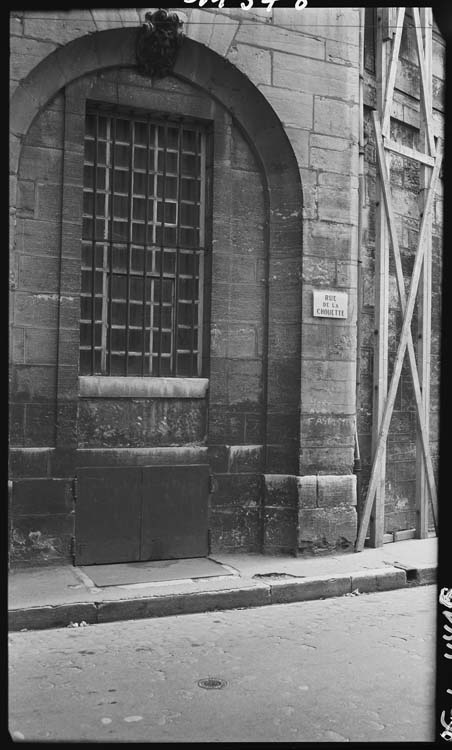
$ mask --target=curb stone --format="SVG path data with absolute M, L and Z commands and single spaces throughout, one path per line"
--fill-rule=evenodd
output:
M 95 602 L 86 602 L 13 609 L 8 612 L 9 631 L 32 630 L 66 627 L 71 623 L 85 621 L 87 625 L 126 620 L 162 617 L 231 609 L 255 607 L 344 596 L 358 589 L 360 594 L 436 583 L 437 564 L 429 564 L 413 567 L 398 564 L 390 567 L 364 570 L 357 573 L 314 577 L 258 583 L 238 589 L 187 593 Z
M 400 588 L 404 588 L 407 584 L 406 570 L 389 567 L 386 569 L 371 569 L 355 574 L 351 575 L 351 590 L 359 589 L 360 593 L 368 593 L 378 591 L 385 591 Z
M 8 611 L 8 626 L 10 631 L 17 631 L 23 629 L 33 630 L 66 627 L 71 622 L 79 622 L 84 621 L 88 624 L 95 624 L 97 620 L 96 604 L 92 603 L 79 603 L 75 604 L 66 604 L 51 606 L 34 607 L 27 609 L 24 608 Z
M 138 599 L 103 602 L 98 606 L 98 622 L 110 622 L 120 619 L 132 619 L 162 617 L 244 607 L 257 607 L 271 604 L 269 588 L 264 584 L 257 584 L 256 586 L 239 589 L 233 589 L 218 591 L 199 592 L 187 594 L 180 594 L 169 596 L 160 596 Z
M 273 582 L 271 585 L 271 603 L 273 604 L 303 601 L 341 596 L 347 593 L 351 592 L 351 575 L 341 575 L 339 576 L 319 576 L 303 579 L 297 582 Z

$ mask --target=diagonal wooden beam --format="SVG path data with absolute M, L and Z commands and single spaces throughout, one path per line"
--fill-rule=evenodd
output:
M 432 236 L 430 219 L 430 227 L 426 241 L 422 274 L 419 287 L 418 300 L 418 331 L 419 335 L 417 353 L 419 378 L 422 389 L 423 423 L 426 434 L 427 443 L 429 443 L 430 421 L 431 343 L 432 285 Z M 416 446 L 416 538 L 428 538 L 429 525 L 428 500 L 430 496 L 426 474 L 420 448 L 423 438 L 418 432 Z M 425 104 L 431 118 L 432 116 L 432 8 L 422 8 L 420 14 L 426 75 L 426 79 L 428 86 L 428 98 Z M 423 205 L 425 198 L 425 191 L 428 187 L 430 176 L 430 170 L 421 165 L 420 174 L 421 200 Z M 421 116 L 420 139 L 420 146 L 427 152 L 429 148 L 425 124 Z
M 390 181 L 387 169 L 381 129 L 377 114 L 373 112 L 373 118 L 376 140 L 378 164 L 380 171 L 383 190 L 383 196 L 392 244 L 396 270 L 397 283 L 402 314 L 405 314 L 406 304 L 405 287 L 399 247 L 395 224 L 395 218 L 393 213 L 390 189 Z M 407 342 L 410 366 L 413 381 L 421 443 L 426 471 L 429 491 L 433 507 L 436 507 L 437 501 L 436 489 L 427 433 L 424 423 L 425 405 L 423 395 L 421 391 L 414 347 L 410 328 L 408 331 L 408 338 Z
M 368 488 L 355 547 L 355 551 L 362 551 L 368 526 L 378 479 L 379 464 L 386 445 L 386 441 L 404 358 L 407 346 L 416 297 L 423 261 L 425 237 L 428 224 L 428 220 L 432 206 L 437 181 L 442 161 L 442 145 L 438 144 L 436 165 L 433 170 L 421 224 L 416 254 L 400 338 L 389 390 L 385 405 L 378 443 L 375 454 Z M 437 508 L 434 507 L 435 520 L 437 517 Z
M 413 7 L 413 16 L 415 24 L 415 28 L 419 65 L 422 91 L 421 100 L 425 122 L 429 150 L 431 155 L 435 155 L 435 145 L 433 131 L 433 120 L 431 110 L 431 104 L 424 51 L 424 47 L 422 38 L 420 16 L 418 8 Z
M 376 180 L 375 252 L 375 286 L 374 327 L 376 336 L 374 342 L 373 372 L 371 454 L 373 459 L 376 450 L 388 385 L 388 353 L 389 307 L 388 303 L 389 291 L 389 249 L 387 223 L 380 176 L 377 171 Z M 384 105 L 387 82 L 388 61 L 393 37 L 391 22 L 395 9 L 387 8 L 377 14 L 378 18 L 376 33 L 376 101 L 377 109 L 381 113 Z M 379 477 L 370 519 L 369 530 L 370 544 L 374 547 L 382 547 L 384 536 L 384 514 L 386 485 L 385 477 L 386 462 L 384 454 L 380 464 Z
M 393 99 L 393 95 L 397 69 L 401 39 L 402 35 L 405 11 L 404 7 L 398 9 L 396 24 L 396 30 L 392 45 L 386 88 L 384 94 L 384 107 L 382 117 L 382 129 L 383 135 L 388 136 L 389 132 L 391 111 Z

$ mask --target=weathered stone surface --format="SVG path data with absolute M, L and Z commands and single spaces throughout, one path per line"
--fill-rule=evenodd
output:
M 254 25 L 245 23 L 241 25 L 237 33 L 236 38 L 237 42 L 265 48 L 272 49 L 300 56 L 305 56 L 311 58 L 324 59 L 325 55 L 325 43 L 322 39 L 310 37 L 272 25 L 270 26 L 262 24 Z
M 355 506 L 357 501 L 356 494 L 356 475 L 339 476 L 332 475 L 328 476 L 318 476 L 318 491 L 317 498 L 319 507 Z
M 236 551 L 245 550 L 249 552 L 256 552 L 260 550 L 261 543 L 260 536 L 260 511 L 254 508 L 238 509 L 234 511 L 228 511 L 212 509 L 210 516 L 211 530 L 211 544 L 212 552 L 223 550 L 232 550 Z
M 334 222 L 324 221 L 307 222 L 305 226 L 305 252 L 309 255 L 319 255 L 328 258 L 333 258 L 348 259 L 352 257 L 355 242 L 354 231 L 350 226 Z
M 20 167 L 20 178 L 26 180 L 34 180 L 39 175 L 39 182 L 56 182 L 60 181 L 62 177 L 63 161 L 63 155 L 62 148 L 55 148 L 59 144 L 53 144 L 55 146 L 43 148 L 36 146 L 27 146 L 23 148 L 21 156 Z
M 74 532 L 74 515 L 62 513 L 49 515 L 30 515 L 13 517 L 13 525 L 11 537 L 11 564 L 31 562 L 35 564 L 49 564 L 55 562 L 70 562 L 70 543 Z
M 351 548 L 355 542 L 357 530 L 357 518 L 355 509 L 348 507 L 333 507 L 327 509 L 323 508 L 299 509 L 299 524 L 298 547 L 303 553 L 309 551 L 313 553 L 324 551 L 343 550 Z
M 15 249 L 24 256 L 11 260 L 13 282 L 17 287 L 12 316 L 14 361 L 21 366 L 12 382 L 24 403 L 12 405 L 13 444 L 35 446 L 53 442 L 55 389 L 50 371 L 56 356 L 57 282 L 61 281 L 60 323 L 65 329 L 59 338 L 60 396 L 68 396 L 67 414 L 60 413 L 61 435 L 74 433 L 77 392 L 76 362 L 78 354 L 81 182 L 85 97 L 214 121 L 214 197 L 211 366 L 209 432 L 219 472 L 261 472 L 264 439 L 268 439 L 268 471 L 296 472 L 300 453 L 300 470 L 310 476 L 352 471 L 353 457 L 355 318 L 362 324 L 359 425 L 364 465 L 369 465 L 372 379 L 375 230 L 375 143 L 369 108 L 366 113 L 366 190 L 361 273 L 365 310 L 356 310 L 357 264 L 358 9 L 312 9 L 306 13 L 275 7 L 270 14 L 264 10 L 244 11 L 187 9 L 187 34 L 237 65 L 258 87 L 284 125 L 298 163 L 292 164 L 289 149 L 275 149 L 267 159 L 268 176 L 262 177 L 252 150 L 271 152 L 277 128 L 272 119 L 256 114 L 248 135 L 251 147 L 210 95 L 220 93 L 239 124 L 249 105 L 248 89 L 237 84 L 233 68 L 225 64 L 225 72 L 212 77 L 202 62 L 202 45 L 188 60 L 199 89 L 176 77 L 150 82 L 130 68 L 114 67 L 65 86 L 79 72 L 81 57 L 64 60 L 64 44 L 87 34 L 83 60 L 95 68 L 104 54 L 93 31 L 138 25 L 144 9 L 16 12 L 12 17 L 12 82 L 31 72 L 30 82 L 38 80 L 32 69 L 42 58 L 46 72 L 44 86 L 19 86 L 13 101 L 17 104 L 11 152 L 14 167 L 23 141 L 18 189 Z M 415 434 L 412 388 L 405 365 L 388 440 L 389 523 L 409 523 L 413 492 L 410 482 Z M 419 170 L 411 161 L 395 157 L 391 176 L 404 275 L 410 275 L 419 226 Z M 419 146 L 419 72 L 412 30 L 402 38 L 402 61 L 398 73 L 391 136 L 409 146 Z M 339 286 L 350 293 L 350 325 L 313 322 L 311 293 L 314 286 Z M 167 439 L 205 441 L 205 412 L 167 426 L 157 416 L 157 446 Z M 118 440 L 129 430 L 136 445 L 146 445 L 153 428 L 140 422 L 141 413 L 130 406 L 119 419 Z M 444 44 L 436 34 L 433 42 L 434 106 L 442 108 Z M 115 34 L 104 41 L 111 60 L 130 64 L 132 35 L 118 45 Z M 431 425 L 434 446 L 438 419 L 437 350 L 433 341 Z M 68 199 L 61 227 L 61 161 L 65 112 L 67 117 L 65 162 Z M 301 197 L 286 200 L 288 175 L 300 174 L 303 190 L 303 244 L 301 236 Z M 433 306 L 439 310 L 440 248 L 434 245 Z M 401 321 L 391 314 L 389 340 L 392 364 Z M 434 237 L 439 236 L 443 198 L 440 190 L 434 208 Z M 268 353 L 268 419 L 263 407 L 265 376 L 261 358 Z M 394 274 L 391 266 L 391 313 L 400 309 Z M 369 107 L 374 106 L 374 89 L 366 76 L 365 94 Z M 434 111 L 434 132 L 443 130 L 443 113 Z M 270 212 L 267 217 L 263 197 L 267 180 Z M 301 267 L 305 284 L 301 290 L 295 279 Z M 56 260 L 62 251 L 64 256 L 59 280 Z M 341 500 L 325 492 L 324 505 Z M 304 505 L 313 502 L 305 484 Z M 26 135 L 32 112 L 40 111 Z M 102 418 L 96 439 L 102 443 Z M 17 191 L 13 174 L 11 195 Z M 47 55 L 62 44 L 52 59 Z
M 266 508 L 274 506 L 275 507 L 296 508 L 298 500 L 297 489 L 297 477 L 293 475 L 264 474 L 264 487 L 265 489 L 264 500 Z
M 179 446 L 160 447 L 133 448 L 77 449 L 76 454 L 77 465 L 86 467 L 91 466 L 96 467 L 103 466 L 108 467 L 113 466 L 132 467 L 141 466 L 180 465 L 205 464 L 210 462 L 207 446 Z
M 356 495 L 356 476 L 352 475 L 343 476 L 331 475 L 317 475 L 315 476 L 303 476 L 297 478 L 298 494 L 300 508 L 309 507 L 315 507 L 319 508 L 324 507 L 352 506 L 356 505 L 357 500 Z
M 236 445 L 227 447 L 228 466 L 231 473 L 242 473 L 263 471 L 264 465 L 264 446 L 260 445 Z
M 10 400 L 9 407 L 9 419 L 10 441 L 10 446 L 23 446 L 25 438 L 25 405 L 20 403 L 17 404 Z
M 17 185 L 17 214 L 18 218 L 22 217 L 26 218 L 35 216 L 35 197 L 36 187 L 34 183 L 35 182 L 20 180 Z
M 297 514 L 295 509 L 289 508 L 284 508 L 266 507 L 264 513 L 264 533 L 263 548 L 265 553 L 281 553 L 294 552 L 297 548 Z
M 302 409 L 306 412 L 327 413 L 336 412 L 344 414 L 350 414 L 354 412 L 355 404 L 355 365 L 353 361 L 349 362 L 336 361 L 332 363 L 305 359 L 303 363 L 304 375 L 301 386 L 301 393 Z
M 298 493 L 298 500 L 299 508 L 312 508 L 318 506 L 317 496 L 318 494 L 318 476 L 302 476 L 296 478 L 297 489 Z
M 56 408 L 54 403 L 27 403 L 25 409 L 25 429 L 24 442 L 25 446 L 36 447 L 42 446 L 42 447 L 55 445 L 55 434 Z
M 267 414 L 267 432 L 268 440 L 273 443 L 283 443 L 287 440 L 298 442 L 299 432 L 299 422 L 296 414 L 288 410 L 279 410 L 276 404 L 273 411 L 273 408 Z
M 354 461 L 354 447 L 335 447 L 331 446 L 326 448 L 315 447 L 317 448 L 303 447 L 300 449 L 299 462 L 299 471 L 300 475 L 321 474 L 347 474 L 352 472 Z
M 209 417 L 208 430 L 209 440 L 214 444 L 218 443 L 235 444 L 243 445 L 246 441 L 245 434 L 245 414 L 241 413 L 236 413 L 227 409 L 227 407 L 214 403 L 209 405 Z
M 262 493 L 262 479 L 260 474 L 215 474 L 215 480 L 216 488 L 211 498 L 211 508 L 220 507 L 235 507 L 248 508 L 259 507 Z
M 57 16 L 51 19 L 51 24 L 48 17 L 44 15 L 40 18 L 26 16 L 24 20 L 24 32 L 26 36 L 40 40 L 47 40 L 52 41 L 52 38 L 58 40 L 59 44 L 65 44 L 80 36 L 90 33 L 96 30 L 94 22 L 87 13 L 82 19 L 75 17 L 64 19 Z
M 310 59 L 282 53 L 275 51 L 273 57 L 273 82 L 275 86 L 282 86 L 309 94 L 331 97 L 358 102 L 358 88 L 356 84 L 356 71 L 346 66 L 333 64 L 325 61 Z M 341 125 L 338 121 L 338 130 Z
M 49 448 L 10 448 L 10 466 L 12 479 L 28 477 L 45 477 L 48 475 L 49 463 L 49 458 L 53 449 Z
M 33 39 L 22 36 L 18 37 L 12 35 L 10 44 L 11 56 L 11 61 L 10 74 L 13 79 L 19 81 L 27 76 L 34 67 L 45 57 L 53 52 L 58 46 L 56 41 L 42 41 L 38 39 Z
M 37 292 L 46 292 L 50 293 L 58 290 L 58 286 L 59 266 L 57 258 L 50 258 L 28 255 L 24 255 L 19 258 L 19 285 L 22 290 Z
M 267 394 L 268 402 L 271 407 L 277 407 L 289 412 L 291 407 L 297 409 L 299 402 L 299 386 L 301 374 L 299 360 L 294 358 L 285 357 L 278 360 L 271 359 L 268 363 L 268 390 Z
M 309 147 L 310 131 L 307 129 L 301 129 L 297 127 L 286 125 L 285 130 L 289 138 L 299 165 L 305 167 L 309 164 Z
M 18 365 L 14 368 L 11 396 L 17 401 L 29 402 L 34 400 L 41 401 L 50 401 L 55 398 L 56 388 L 56 373 L 55 368 L 47 366 L 40 366 Z
M 271 473 L 292 474 L 296 474 L 298 467 L 298 442 L 294 440 L 290 442 L 288 441 L 281 444 L 274 445 L 270 444 L 267 447 L 267 455 L 266 470 Z
M 248 444 L 253 444 L 261 442 L 265 439 L 265 422 L 263 410 L 259 409 L 255 411 L 245 411 L 245 442 Z
M 353 415 L 346 416 L 340 415 L 318 414 L 302 414 L 301 419 L 301 435 L 300 437 L 302 446 L 319 447 L 343 445 L 353 446 L 354 442 L 354 437 L 355 419 Z
M 268 86 L 271 82 L 272 72 L 272 65 L 271 54 L 269 50 L 241 44 L 237 44 L 237 40 L 234 40 L 234 44 L 229 49 L 227 59 L 239 69 L 246 73 L 246 74 L 255 85 L 263 84 Z
M 326 40 L 326 60 L 330 62 L 356 66 L 359 60 L 359 45 L 355 43 L 349 43 L 333 40 Z
M 292 91 L 288 92 L 286 82 L 282 81 L 279 88 L 274 86 L 259 86 L 259 88 L 275 110 L 284 125 L 290 125 L 301 128 L 312 129 L 312 102 L 313 98 L 312 94 L 305 93 L 301 87 L 298 91 Z
M 306 256 L 303 263 L 303 280 L 308 283 L 314 285 L 334 285 L 336 281 L 336 262 L 334 259 L 324 258 L 320 258 L 316 256 Z
M 207 460 L 213 473 L 227 473 L 230 469 L 230 459 L 229 446 L 225 445 L 219 445 L 211 444 L 207 446 Z
M 321 186 L 318 187 L 319 204 L 319 220 L 330 221 L 352 225 L 357 225 L 358 189 L 351 189 L 348 194 L 338 193 L 337 189 Z M 354 169 L 353 165 L 350 169 Z
M 53 515 L 72 511 L 74 502 L 72 482 L 64 479 L 33 479 L 13 481 L 12 509 L 14 518 L 21 516 L 35 515 L 36 513 Z
M 135 447 L 151 445 L 182 445 L 188 443 L 201 443 L 205 440 L 206 418 L 206 404 L 200 399 L 185 399 L 181 402 L 176 399 L 123 400 L 97 399 L 82 399 L 80 403 L 78 431 L 79 435 L 79 447 Z
M 252 359 L 261 354 L 262 349 L 259 345 L 259 332 L 257 326 L 242 324 L 231 324 L 228 333 L 228 356 L 234 359 Z

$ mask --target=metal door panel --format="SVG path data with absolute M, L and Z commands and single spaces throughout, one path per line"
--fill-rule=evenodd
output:
M 75 564 L 82 565 L 140 561 L 140 538 L 142 483 L 142 468 L 85 467 L 77 469 L 78 483 L 78 496 L 76 508 L 75 537 Z
M 209 465 L 180 465 L 178 466 L 156 466 L 143 468 L 143 494 L 141 540 L 141 560 L 177 559 L 187 557 L 200 557 L 208 555 L 208 515 Z

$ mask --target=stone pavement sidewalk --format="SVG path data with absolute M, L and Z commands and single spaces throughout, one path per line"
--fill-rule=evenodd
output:
M 227 568 L 233 575 L 139 584 L 96 586 L 81 569 L 70 565 L 12 569 L 9 574 L 8 593 L 9 630 L 39 629 L 152 617 L 159 617 L 208 611 L 250 607 L 372 592 L 435 583 L 437 568 L 437 537 L 422 540 L 408 540 L 386 544 L 380 549 L 365 548 L 362 552 L 313 557 L 272 556 L 256 554 L 216 554 L 209 556 Z

